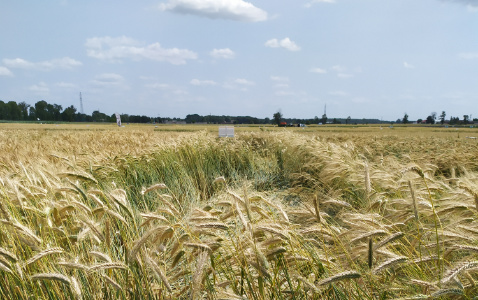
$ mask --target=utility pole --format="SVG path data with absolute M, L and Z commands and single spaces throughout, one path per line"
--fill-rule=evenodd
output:
M 83 103 L 82 99 L 82 95 L 80 91 L 80 111 L 82 115 L 84 114 Z

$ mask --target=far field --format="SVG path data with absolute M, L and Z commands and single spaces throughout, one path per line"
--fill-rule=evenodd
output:
M 0 123 L 0 297 L 7 299 L 424 299 L 474 299 L 478 292 L 478 128 L 459 128 L 395 126 L 310 126 L 306 128 L 281 128 L 269 126 L 235 126 L 236 138 L 218 138 L 218 125 L 128 125 L 120 128 L 112 124 L 24 124 Z

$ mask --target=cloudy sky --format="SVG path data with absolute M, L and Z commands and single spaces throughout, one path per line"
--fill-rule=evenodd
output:
M 184 117 L 188 114 L 245 115 L 267 118 L 280 109 L 285 117 L 311 118 L 322 115 L 326 104 L 328 117 L 376 118 L 393 121 L 407 113 L 411 119 L 424 118 L 432 112 L 446 111 L 448 116 L 478 115 L 478 0 L 197 0 L 144 0 L 140 1 L 106 0 L 48 0 L 44 1 L 28 0 L 9 1 L 0 0 L 0 100 L 34 103 L 42 99 L 66 107 L 72 104 L 79 109 L 79 91 L 83 96 L 84 112 L 90 114 L 96 109 L 111 115 L 115 112 L 153 116 Z

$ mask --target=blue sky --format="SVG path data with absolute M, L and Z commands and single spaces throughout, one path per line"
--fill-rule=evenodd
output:
M 188 114 L 243 115 L 271 117 L 279 108 L 285 117 L 311 118 L 322 115 L 326 104 L 328 117 L 375 118 L 393 121 L 407 113 L 411 121 L 425 117 L 432 112 L 446 111 L 448 116 L 478 115 L 476 110 L 478 98 L 478 0 L 255 0 L 163 0 L 123 1 L 101 0 L 68 1 L 0 0 L 0 100 L 33 103 L 41 100 L 66 106 L 73 105 L 79 109 L 79 92 L 82 92 L 85 114 L 97 110 L 110 114 L 115 112 L 153 116 L 184 117 Z

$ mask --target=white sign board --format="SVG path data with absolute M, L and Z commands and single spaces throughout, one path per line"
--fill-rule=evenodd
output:
M 117 113 L 115 113 L 117 124 L 120 128 L 121 126 L 121 118 L 119 114 Z
M 223 127 L 219 127 L 219 137 L 234 137 L 234 127 L 225 126 Z

